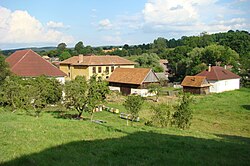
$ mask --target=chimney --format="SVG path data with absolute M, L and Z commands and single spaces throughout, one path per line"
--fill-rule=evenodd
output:
M 79 56 L 79 59 L 78 63 L 82 63 L 83 61 L 83 54 L 79 54 L 78 58 Z
M 227 65 L 224 65 L 224 69 L 227 69 Z
M 211 64 L 209 64 L 208 68 L 208 72 L 212 71 L 211 70 Z

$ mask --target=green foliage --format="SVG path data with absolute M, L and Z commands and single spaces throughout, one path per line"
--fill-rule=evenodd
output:
M 179 105 L 176 106 L 176 110 L 173 114 L 172 119 L 172 125 L 174 125 L 181 129 L 185 129 L 190 127 L 192 118 L 193 117 L 192 108 L 191 110 L 190 105 L 193 99 L 192 98 L 189 93 L 183 93 L 179 98 L 180 102 Z
M 84 46 L 82 41 L 79 41 L 75 46 L 74 48 L 77 53 L 80 54 L 83 52 Z
M 151 120 L 151 124 L 154 126 L 161 127 L 167 127 L 170 123 L 171 118 L 171 114 L 170 114 L 172 109 L 173 109 L 170 105 L 164 104 L 158 104 L 160 105 L 155 105 L 151 107 L 152 111 L 153 111 L 153 115 Z
M 1 86 L 0 98 L 1 100 L 0 104 L 3 106 L 8 106 L 12 108 L 12 111 L 16 111 L 18 109 L 25 109 L 27 110 L 33 107 L 38 116 L 42 109 L 46 107 L 49 104 L 55 104 L 59 101 L 61 100 L 62 93 L 62 89 L 60 84 L 57 80 L 53 79 L 49 79 L 44 76 L 39 76 L 41 77 L 23 79 L 23 78 L 15 76 L 11 76 L 7 78 L 6 78 L 4 82 L 3 86 Z
M 22 79 L 22 78 L 15 76 L 8 76 L 3 83 L 0 88 L 0 105 L 5 106 L 7 106 L 11 108 L 13 112 L 17 110 L 19 108 L 27 108 L 27 107 L 31 101 L 30 98 L 30 86 L 27 84 L 25 84 L 25 80 Z
M 131 95 L 129 96 L 128 96 L 123 104 L 123 105 L 132 116 L 132 123 L 135 120 L 138 115 L 139 112 L 142 108 L 143 102 L 144 104 L 144 100 L 141 96 Z
M 67 46 L 65 43 L 59 43 L 57 47 L 58 52 L 61 53 L 65 51 Z
M 80 118 L 83 112 L 83 111 L 88 112 L 92 115 L 93 115 L 93 109 L 99 104 L 105 100 L 106 95 L 109 91 L 108 87 L 106 82 L 105 82 L 100 79 L 97 80 L 95 76 L 91 77 L 89 81 L 89 82 L 82 76 L 78 76 L 75 78 L 76 79 L 69 82 L 66 82 L 64 90 L 65 90 L 65 96 L 64 103 L 67 108 L 74 107 L 78 112 L 78 117 Z
M 31 84 L 30 92 L 32 97 L 32 105 L 36 112 L 37 113 L 38 113 L 49 104 L 55 104 L 61 100 L 62 96 L 62 87 L 60 83 L 55 79 L 54 78 L 50 78 L 50 79 L 44 76 L 39 76 L 38 78 L 32 79 L 29 80 Z
M 68 51 L 64 51 L 64 53 L 63 51 L 61 55 L 60 53 L 59 59 L 62 61 L 71 57 L 71 55 Z
M 146 53 L 142 54 L 143 55 L 137 57 L 134 61 L 138 63 L 138 67 L 147 68 L 153 68 L 154 72 L 162 72 L 163 70 L 164 69 L 160 66 L 159 62 L 160 58 L 156 55 L 158 54 L 152 53 L 149 54 Z
M 9 67 L 7 63 L 6 64 L 5 59 L 1 54 L 0 52 L 0 85 L 1 85 L 6 77 L 10 75 L 10 71 L 8 67 Z

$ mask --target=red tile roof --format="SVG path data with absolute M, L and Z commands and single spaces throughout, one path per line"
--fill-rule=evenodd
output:
M 92 65 L 135 65 L 136 63 L 132 61 L 122 58 L 118 56 L 112 56 L 108 55 L 104 56 L 99 56 L 93 55 L 91 56 L 82 56 L 82 62 L 80 62 L 80 60 L 79 56 L 75 56 L 65 60 L 60 63 L 61 64 L 81 65 L 91 66 Z
M 212 66 L 210 71 L 205 70 L 195 76 L 206 76 L 206 77 L 208 81 L 213 80 L 221 80 L 232 79 L 239 78 L 241 77 L 237 75 L 228 70 L 227 70 L 222 67 L 218 66 Z
M 57 68 L 49 62 L 44 59 L 39 55 L 33 51 L 31 50 L 20 50 L 22 51 L 17 51 L 10 55 L 6 60 L 10 66 L 11 71 L 17 75 L 19 76 L 30 77 L 38 76 L 43 75 L 49 76 L 56 77 L 66 76 L 66 74 Z
M 182 86 L 195 87 L 206 87 L 211 85 L 207 82 L 207 81 L 205 76 L 186 76 L 182 82 L 181 84 Z
M 150 68 L 116 68 L 109 78 L 108 77 L 108 82 L 124 83 L 129 84 L 134 84 L 138 85 L 142 84 L 145 79 L 151 70 Z

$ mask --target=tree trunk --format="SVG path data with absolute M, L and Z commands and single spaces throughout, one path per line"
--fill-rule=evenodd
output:
M 83 112 L 84 111 L 77 111 L 79 112 L 78 117 L 80 119 Z
M 93 120 L 94 114 L 92 111 L 91 116 L 91 122 Z

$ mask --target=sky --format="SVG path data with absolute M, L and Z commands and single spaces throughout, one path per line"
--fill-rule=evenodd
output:
M 86 45 L 96 46 L 119 45 L 127 44 L 131 45 L 147 43 L 151 43 L 155 39 L 159 37 L 163 37 L 167 39 L 177 39 L 183 36 L 189 36 L 198 35 L 203 32 L 214 33 L 221 32 L 225 32 L 229 30 L 245 30 L 250 31 L 250 0 L 70 0 L 8 0 L 0 0 L 0 50 L 15 48 L 29 47 L 56 46 L 62 42 L 66 43 L 68 47 L 73 47 L 77 42 L 81 41 Z

